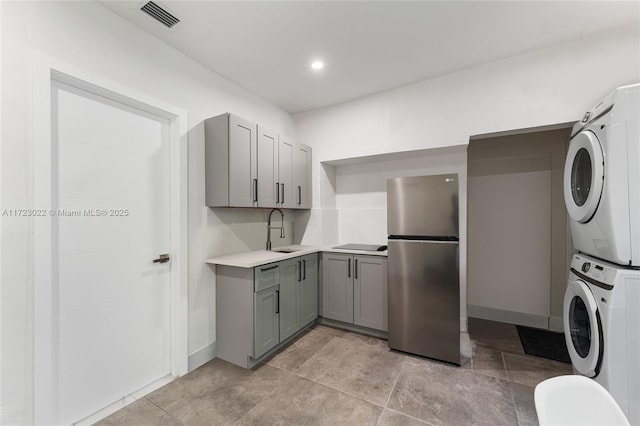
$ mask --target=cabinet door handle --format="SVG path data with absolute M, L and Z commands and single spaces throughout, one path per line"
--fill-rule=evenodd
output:
M 276 300 L 277 304 L 276 309 L 276 314 L 278 314 L 280 309 L 280 291 L 278 290 L 276 290 Z
M 276 187 L 276 204 L 279 204 L 280 202 L 280 198 L 279 193 L 280 195 L 279 188 L 279 184 L 277 181 L 275 185 Z
M 258 201 L 258 181 L 257 179 L 253 179 L 254 187 L 254 197 L 253 201 L 256 202 Z
M 298 205 L 301 205 L 301 186 L 296 187 L 298 188 Z
M 306 280 L 306 260 L 302 260 L 303 266 L 303 280 Z
M 354 278 L 357 279 L 358 277 L 358 261 L 356 258 L 354 262 L 355 263 L 354 268 Z
M 284 183 L 279 184 L 281 185 L 281 189 L 282 193 L 281 198 L 281 203 L 284 204 L 285 202 L 285 198 Z
M 348 276 L 350 279 L 351 275 L 351 258 L 349 258 L 348 261 Z
M 266 268 L 261 268 L 261 271 L 266 271 L 271 270 L 277 268 L 278 268 L 279 265 L 273 265 L 275 266 L 271 266 Z
M 301 261 L 298 261 L 298 281 L 299 283 L 302 279 L 302 268 Z

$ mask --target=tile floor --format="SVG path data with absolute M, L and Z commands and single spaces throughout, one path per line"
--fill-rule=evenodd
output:
M 472 357 L 465 357 L 460 368 L 399 353 L 389 351 L 386 341 L 319 325 L 308 331 L 254 370 L 246 370 L 217 359 L 157 390 L 101 421 L 99 425 L 406 425 L 538 425 L 532 395 L 537 382 L 553 376 L 571 373 L 571 365 L 525 355 L 519 340 L 515 326 L 470 318 L 469 325 L 470 347 L 467 351 Z

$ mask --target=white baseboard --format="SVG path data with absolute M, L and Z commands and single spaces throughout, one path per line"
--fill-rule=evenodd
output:
M 198 350 L 192 354 L 188 358 L 188 372 L 190 372 L 201 366 L 205 364 L 216 357 L 216 342 L 212 342 L 212 343 Z
M 549 328 L 551 331 L 560 332 L 564 332 L 564 321 L 562 317 L 550 317 L 549 320 Z
M 478 318 L 483 319 L 514 324 L 526 326 L 543 329 L 549 329 L 549 317 L 540 315 L 530 314 L 499 309 L 473 305 L 468 305 L 467 309 L 468 317 Z
M 163 377 L 140 389 L 125 396 L 119 400 L 100 410 L 78 422 L 74 425 L 83 426 L 87 426 L 92 425 L 125 407 L 142 398 L 148 394 L 169 383 L 176 379 L 176 376 L 168 375 Z

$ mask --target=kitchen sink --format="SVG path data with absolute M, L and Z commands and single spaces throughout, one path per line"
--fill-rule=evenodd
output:
M 299 251 L 299 249 L 285 248 L 278 248 L 270 250 L 274 252 L 285 253 L 293 253 Z

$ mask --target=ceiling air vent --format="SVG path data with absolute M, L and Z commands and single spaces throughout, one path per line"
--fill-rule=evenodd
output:
M 181 21 L 179 19 L 165 9 L 153 1 L 149 1 L 141 7 L 140 11 L 141 10 L 149 15 L 161 23 L 169 28 L 173 27 L 176 24 Z

